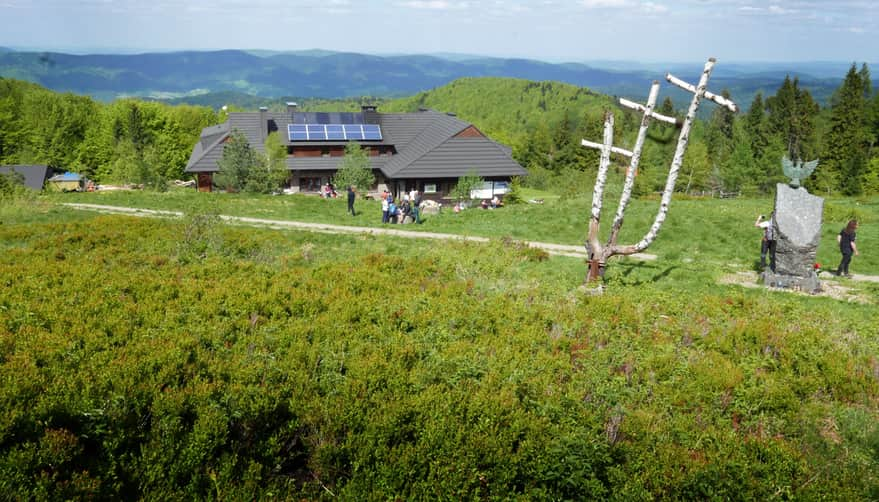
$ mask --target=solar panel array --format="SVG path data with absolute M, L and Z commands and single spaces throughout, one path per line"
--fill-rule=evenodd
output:
M 301 124 L 288 124 L 288 136 L 290 141 L 329 141 L 374 140 L 378 141 L 382 140 L 382 133 L 379 125 L 375 124 L 317 124 L 313 123 Z

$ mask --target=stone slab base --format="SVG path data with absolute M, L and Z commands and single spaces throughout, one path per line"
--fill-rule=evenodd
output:
M 810 293 L 817 293 L 822 291 L 821 283 L 814 271 L 806 277 L 782 274 L 778 274 L 767 270 L 760 275 L 765 286 L 770 287 L 788 289 Z

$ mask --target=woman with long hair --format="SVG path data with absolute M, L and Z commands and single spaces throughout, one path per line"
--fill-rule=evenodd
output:
M 852 218 L 848 223 L 844 229 L 842 229 L 837 238 L 842 256 L 842 260 L 837 269 L 837 276 L 841 276 L 852 277 L 849 273 L 849 266 L 853 253 L 855 256 L 859 255 L 855 242 L 858 222 Z

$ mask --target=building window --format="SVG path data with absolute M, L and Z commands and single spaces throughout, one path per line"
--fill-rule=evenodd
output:
M 426 194 L 432 194 L 437 193 L 437 184 L 435 183 L 425 183 L 423 192 Z

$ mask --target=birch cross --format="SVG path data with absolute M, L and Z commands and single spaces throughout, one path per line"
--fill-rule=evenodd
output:
M 705 65 L 698 86 L 693 86 L 669 74 L 665 77 L 670 83 L 694 94 L 684 121 L 679 123 L 676 118 L 664 116 L 653 111 L 658 94 L 659 82 L 653 81 L 645 106 L 620 98 L 620 105 L 642 112 L 642 121 L 633 151 L 612 146 L 613 128 L 613 116 L 609 111 L 605 118 L 604 143 L 600 144 L 585 140 L 580 143 L 584 146 L 599 149 L 602 153 L 593 193 L 592 211 L 586 245 L 590 264 L 586 282 L 598 280 L 603 275 L 607 259 L 615 255 L 629 255 L 645 250 L 655 239 L 666 217 L 676 181 L 688 143 L 690 130 L 700 102 L 703 97 L 729 109 L 735 113 L 738 109 L 734 102 L 706 90 L 709 77 L 716 60 L 712 57 Z M 654 119 L 681 126 L 675 153 L 670 167 L 659 210 L 652 226 L 643 239 L 634 245 L 618 246 L 617 239 L 631 194 L 650 119 Z M 611 152 L 631 158 L 617 211 L 607 243 L 602 247 L 598 237 L 603 194 Z

